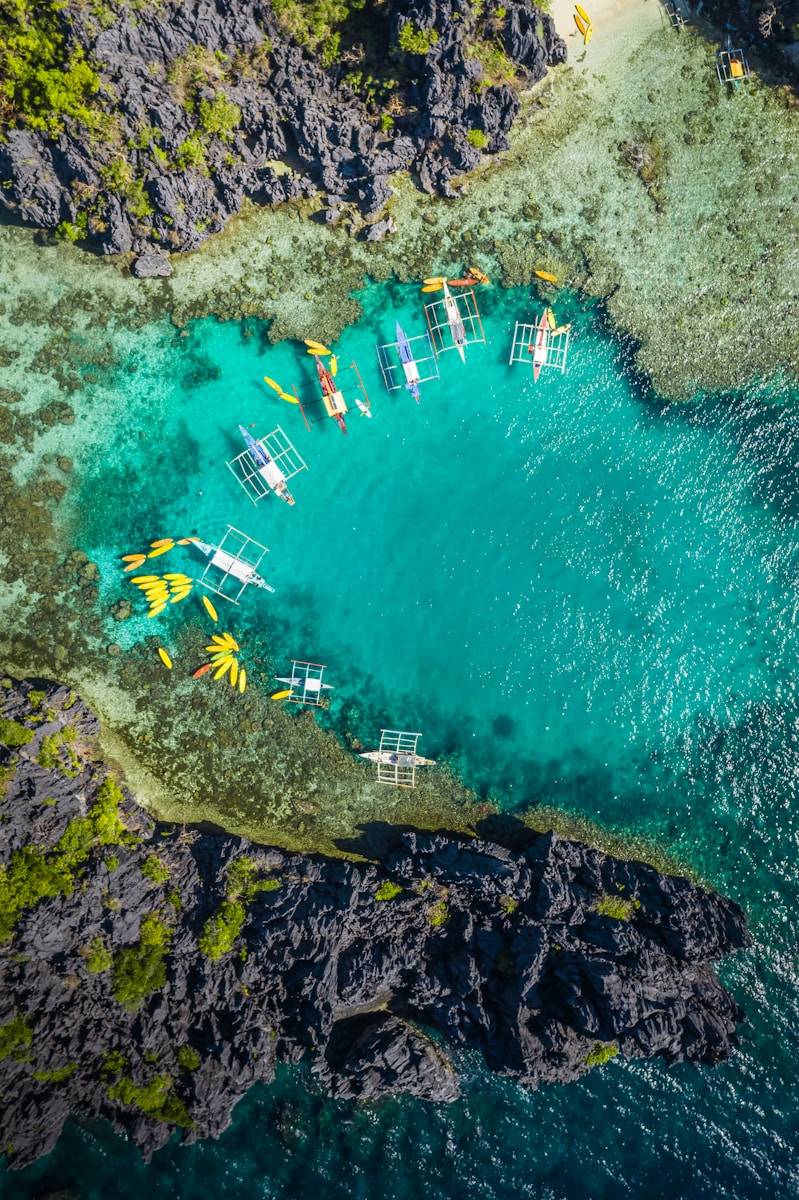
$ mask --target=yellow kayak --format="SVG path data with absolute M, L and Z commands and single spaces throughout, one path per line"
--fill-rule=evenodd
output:
M 557 278 L 554 274 L 541 270 L 535 270 L 534 273 L 536 276 L 544 281 L 551 283 L 557 283 Z
M 555 314 L 551 308 L 546 308 L 546 314 L 547 322 L 549 326 L 550 330 L 555 330 L 557 325 Z
M 576 3 L 575 6 L 576 13 L 583 19 L 587 26 L 591 26 L 591 19 L 583 7 L 578 3 Z
M 245 668 L 241 668 L 239 673 L 238 686 L 240 693 L 244 693 L 246 689 L 247 683 L 247 674 Z
M 291 694 L 291 688 L 286 690 L 278 691 L 270 696 L 270 700 L 279 701 L 288 698 Z
M 435 292 L 441 290 L 443 285 L 438 283 L 433 283 L 429 284 L 422 285 L 421 291 L 424 293 L 430 293 Z
M 160 602 L 150 609 L 147 615 L 148 618 L 152 618 L 156 616 L 162 612 L 166 607 L 166 602 Z
M 151 548 L 155 549 L 164 546 L 173 544 L 174 540 L 173 538 L 163 538 L 152 541 L 150 544 Z
M 576 12 L 574 15 L 574 20 L 577 27 L 584 39 L 587 33 L 589 27 L 581 17 Z
M 218 614 L 213 604 L 207 596 L 202 596 L 202 602 L 205 609 L 208 614 L 214 622 L 218 622 Z
M 589 25 L 584 35 L 584 44 L 586 47 L 590 43 L 593 33 L 593 26 Z
M 164 554 L 174 548 L 174 542 L 171 541 L 166 544 L 158 546 L 150 551 L 147 556 L 149 558 L 154 558 Z
M 169 655 L 165 649 L 158 647 L 158 654 L 162 662 L 167 669 L 172 669 L 172 661 Z
M 229 682 L 232 687 L 236 686 L 239 673 L 239 665 L 237 660 L 233 659 L 230 669 Z
M 234 659 L 231 657 L 223 661 L 219 667 L 215 671 L 213 675 L 214 680 L 219 680 L 231 669 Z

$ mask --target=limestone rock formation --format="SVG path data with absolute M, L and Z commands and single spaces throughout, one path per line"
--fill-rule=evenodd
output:
M 551 20 L 529 0 L 510 0 L 487 15 L 467 0 L 384 0 L 352 5 L 354 28 L 337 30 L 316 53 L 298 44 L 267 0 L 205 0 L 132 6 L 118 0 L 92 6 L 69 0 L 55 11 L 66 54 L 82 53 L 100 78 L 90 123 L 67 115 L 55 130 L 34 128 L 20 107 L 0 139 L 0 201 L 17 220 L 59 231 L 109 254 L 195 249 L 248 200 L 267 206 L 318 194 L 331 214 L 351 205 L 354 224 L 381 212 L 391 195 L 390 174 L 410 170 L 424 190 L 453 197 L 452 179 L 478 164 L 481 148 L 490 153 L 504 149 L 519 103 L 512 81 L 524 86 L 542 78 L 548 66 L 565 60 L 566 49 Z M 413 51 L 400 47 L 403 28 L 422 39 Z M 138 259 L 138 274 L 152 274 L 147 253 Z
M 709 963 L 750 940 L 736 904 L 637 862 L 625 862 L 556 836 L 529 834 L 521 850 L 479 838 L 385 828 L 376 851 L 366 838 L 358 848 L 373 861 L 320 858 L 249 843 L 238 836 L 156 824 L 115 782 L 97 753 L 97 721 L 77 696 L 57 684 L 0 680 L 0 953 L 0 1089 L 4 1095 L 0 1139 L 14 1165 L 24 1165 L 52 1148 L 69 1113 L 106 1117 L 150 1155 L 179 1127 L 187 1141 L 220 1135 L 251 1084 L 272 1079 L 276 1063 L 309 1063 L 318 1082 L 333 1095 L 361 1099 L 402 1091 L 424 1099 L 448 1102 L 459 1093 L 453 1054 L 479 1051 L 489 1068 L 526 1086 L 574 1080 L 615 1055 L 712 1065 L 731 1054 L 743 1012 L 719 982 Z

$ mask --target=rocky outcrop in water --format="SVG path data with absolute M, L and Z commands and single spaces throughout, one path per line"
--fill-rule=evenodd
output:
M 97 70 L 99 86 L 88 121 L 65 117 L 58 132 L 36 129 L 20 112 L 0 142 L 0 201 L 16 218 L 92 244 L 105 254 L 139 253 L 138 275 L 163 275 L 163 262 L 150 257 L 150 249 L 194 250 L 249 200 L 265 206 L 317 195 L 325 220 L 347 219 L 366 236 L 365 217 L 373 239 L 390 231 L 388 222 L 372 223 L 392 194 L 390 175 L 410 170 L 425 191 L 452 197 L 454 178 L 476 167 L 482 153 L 503 150 L 519 105 L 515 85 L 535 82 L 567 53 L 550 17 L 525 0 L 477 9 L 467 0 L 396 0 L 342 5 L 351 18 L 314 53 L 296 43 L 313 35 L 302 24 L 302 7 L 257 0 L 206 0 L 188 5 L 171 0 L 149 6 L 112 0 L 88 6 L 71 0 L 57 13 L 66 54 L 76 51 Z
M 187 1141 L 220 1135 L 235 1105 L 254 1082 L 271 1080 L 277 1062 L 308 1063 L 320 1087 L 338 1097 L 376 1098 L 394 1091 L 443 1102 L 458 1095 L 457 1052 L 479 1051 L 490 1069 L 528 1086 L 573 1080 L 615 1056 L 713 1064 L 730 1055 L 743 1014 L 711 970 L 709 963 L 749 940 L 737 905 L 637 862 L 623 862 L 554 835 L 532 835 L 513 849 L 478 838 L 386 828 L 358 846 L 378 861 L 332 860 L 260 846 L 221 832 L 159 826 L 120 789 L 96 755 L 97 720 L 68 688 L 4 679 L 0 696 L 0 760 L 5 794 L 0 803 L 0 926 L 3 986 L 0 990 L 0 1137 L 12 1164 L 23 1165 L 52 1148 L 69 1113 L 106 1117 L 150 1155 L 179 1127 Z

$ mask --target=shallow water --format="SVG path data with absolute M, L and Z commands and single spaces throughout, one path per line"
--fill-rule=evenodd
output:
M 569 372 L 533 383 L 527 367 L 506 365 L 513 322 L 536 311 L 527 291 L 480 292 L 489 345 L 471 348 L 466 368 L 449 352 L 418 406 L 405 392 L 387 396 L 378 375 L 374 344 L 391 336 L 395 312 L 409 333 L 422 330 L 416 289 L 373 284 L 360 296 L 365 316 L 337 345 L 342 366 L 357 359 L 373 403 L 370 422 L 354 413 L 346 440 L 329 421 L 306 430 L 296 407 L 285 405 L 259 382 L 265 373 L 287 384 L 313 380 L 313 364 L 296 344 L 269 347 L 262 326 L 201 321 L 184 336 L 165 324 L 127 335 L 122 360 L 75 396 L 77 422 L 60 437 L 79 464 L 62 523 L 101 567 L 103 606 L 133 588 L 120 583 L 117 555 L 163 535 L 195 532 L 213 541 L 230 521 L 271 548 L 263 570 L 277 594 L 248 593 L 239 613 L 224 619 L 247 647 L 266 643 L 276 668 L 295 655 L 327 663 L 335 690 L 330 718 L 371 739 L 383 721 L 423 731 L 422 752 L 454 760 L 468 780 L 508 805 L 542 800 L 663 841 L 749 910 L 757 947 L 725 967 L 725 977 L 748 1013 L 741 1053 L 716 1071 L 613 1062 L 579 1084 L 527 1094 L 470 1066 L 461 1102 L 444 1110 L 401 1100 L 363 1109 L 325 1102 L 291 1071 L 245 1099 L 221 1142 L 162 1152 L 148 1169 L 107 1128 L 71 1126 L 52 1156 L 26 1172 L 0 1177 L 0 1196 L 25 1196 L 74 1182 L 81 1196 L 199 1195 L 393 1197 L 795 1196 L 797 970 L 798 710 L 795 685 L 797 576 L 796 393 L 774 382 L 683 406 L 663 407 L 633 371 L 631 350 L 609 334 L 597 309 L 564 295 L 557 318 L 574 322 Z M 271 497 L 253 508 L 224 465 L 240 448 L 239 421 L 263 435 L 279 422 L 310 466 L 291 483 L 298 502 L 292 510 Z M 183 670 L 179 629 L 199 611 L 195 597 L 151 622 L 142 616 L 106 628 L 126 653 L 155 630 Z M 169 571 L 200 563 L 178 550 L 153 564 Z M 252 683 L 268 689 L 273 679 L 255 668 Z

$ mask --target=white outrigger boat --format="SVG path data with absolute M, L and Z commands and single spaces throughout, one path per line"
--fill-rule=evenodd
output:
M 318 693 L 324 690 L 334 690 L 334 685 L 328 684 L 312 676 L 303 676 L 293 675 L 289 677 L 275 677 L 277 681 L 283 683 L 292 689 L 302 687 L 305 693 Z
M 447 322 L 452 336 L 453 342 L 459 353 L 461 361 L 465 363 L 465 346 L 467 338 L 465 326 L 456 300 L 450 292 L 446 282 L 444 282 L 443 287 L 444 297 L 443 301 Z
M 262 443 L 254 438 L 243 426 L 239 424 L 239 430 L 243 437 L 250 457 L 257 472 L 274 494 L 291 506 L 295 505 L 295 500 L 288 487 L 286 476 L 276 462 L 269 454 Z
M 226 576 L 234 578 L 245 587 L 249 585 L 274 593 L 275 589 L 257 572 L 236 556 L 221 548 L 196 539 L 193 544 L 201 553 L 210 560 L 210 565 L 216 567 Z
M 414 753 L 409 753 L 401 751 L 376 750 L 361 752 L 358 757 L 380 765 L 410 768 L 435 765 L 435 760 L 429 759 Z

